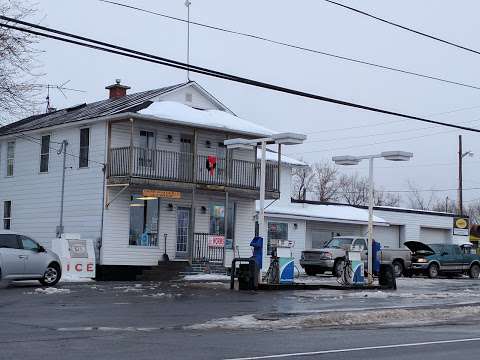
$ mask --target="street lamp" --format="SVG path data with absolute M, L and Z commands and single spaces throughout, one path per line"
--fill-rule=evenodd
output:
M 396 161 L 408 161 L 413 157 L 413 153 L 401 151 L 388 151 L 378 154 L 359 156 L 353 156 L 349 155 L 332 157 L 332 160 L 338 165 L 356 165 L 363 160 L 369 160 L 369 201 L 368 236 L 368 244 L 367 248 L 368 260 L 367 268 L 368 278 L 368 284 L 372 284 L 373 280 L 372 252 L 373 244 L 373 214 L 374 196 L 373 189 L 374 191 L 373 178 L 373 162 L 375 158 L 384 158 L 385 160 Z
M 466 156 L 473 157 L 474 153 L 470 151 L 463 152 L 462 147 L 462 135 L 459 135 L 459 148 L 458 152 L 459 162 L 458 166 L 459 164 L 458 172 L 459 170 L 458 181 L 458 197 L 457 199 L 458 207 L 457 211 L 460 216 L 464 215 L 463 214 L 463 160 Z
M 265 192 L 266 164 L 266 148 L 267 144 L 278 144 L 278 164 L 279 174 L 280 176 L 281 152 L 281 145 L 295 145 L 302 144 L 306 139 L 306 135 L 295 133 L 278 133 L 264 138 L 250 139 L 238 138 L 225 140 L 224 145 L 229 149 L 251 149 L 260 145 L 261 149 L 260 183 L 260 194 L 259 205 L 260 209 L 258 218 L 259 230 L 259 234 L 263 239 L 264 225 Z M 266 242 L 264 238 L 263 245 L 263 255 L 265 258 L 266 250 Z

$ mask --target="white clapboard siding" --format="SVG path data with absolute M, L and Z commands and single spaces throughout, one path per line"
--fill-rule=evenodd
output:
M 103 176 L 102 165 L 91 162 L 88 168 L 80 168 L 78 159 L 79 147 L 80 127 L 74 125 L 67 128 L 31 133 L 29 135 L 39 140 L 43 134 L 51 134 L 51 148 L 49 156 L 49 173 L 40 173 L 40 144 L 20 138 L 11 138 L 16 141 L 14 177 L 6 177 L 6 157 L 7 139 L 0 140 L 0 198 L 1 204 L 0 209 L 3 217 L 3 201 L 12 200 L 12 230 L 28 235 L 37 240 L 43 245 L 50 247 L 51 239 L 55 237 L 56 227 L 59 222 L 63 155 L 59 156 L 56 152 L 60 145 L 54 142 L 60 142 L 66 139 L 69 144 L 66 152 L 76 156 L 67 156 L 65 186 L 64 217 L 64 224 L 65 232 L 72 233 L 79 233 L 84 238 L 96 239 L 100 238 L 103 194 Z M 90 146 L 89 159 L 101 163 L 105 163 L 105 124 L 100 122 L 90 125 Z
M 160 199 L 159 234 L 159 243 L 157 247 L 129 246 L 129 209 L 130 193 L 125 193 L 118 197 L 105 212 L 104 232 L 101 256 L 101 263 L 105 265 L 156 265 L 164 252 L 164 240 L 163 235 L 167 233 L 167 253 L 171 259 L 176 259 L 176 233 L 177 207 L 183 207 L 191 208 L 191 193 L 182 193 L 182 199 L 178 200 L 170 199 Z M 236 203 L 236 214 L 235 239 L 252 239 L 254 232 L 254 200 L 231 197 L 228 200 Z M 225 198 L 223 194 L 211 192 L 197 192 L 196 203 L 195 232 L 209 233 L 210 209 L 210 203 L 224 204 Z M 206 206 L 206 214 L 201 213 L 201 206 Z M 113 197 L 118 190 L 111 190 L 111 197 Z M 173 211 L 167 206 L 170 202 L 173 206 Z

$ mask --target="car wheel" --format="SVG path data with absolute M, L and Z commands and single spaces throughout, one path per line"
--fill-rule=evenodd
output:
M 59 279 L 60 281 L 61 274 L 59 266 L 55 264 L 51 264 L 53 265 L 49 265 L 44 274 L 43 279 L 39 280 L 42 285 L 47 286 L 53 286 L 58 283 Z
M 343 259 L 339 259 L 335 261 L 333 275 L 337 277 L 339 277 L 342 275 L 345 263 L 345 260 Z
M 316 275 L 316 271 L 309 267 L 307 267 L 306 266 L 305 271 L 308 276 L 314 276 Z
M 428 269 L 428 277 L 430 278 L 434 278 L 438 277 L 439 273 L 439 266 L 436 264 L 431 264 Z
M 404 272 L 404 268 L 403 264 L 399 261 L 394 261 L 392 264 L 394 270 L 394 274 L 396 278 L 397 278 L 402 276 Z
M 480 274 L 480 265 L 476 264 L 474 264 L 470 267 L 469 274 L 470 278 L 476 279 L 479 278 Z

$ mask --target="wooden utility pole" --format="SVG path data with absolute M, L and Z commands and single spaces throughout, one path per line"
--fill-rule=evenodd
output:
M 459 163 L 458 170 L 458 206 L 457 213 L 460 215 L 464 214 L 463 213 L 463 181 L 462 177 L 463 169 L 462 170 L 463 164 L 463 160 L 462 139 L 462 135 L 459 135 L 458 150 L 458 159 Z

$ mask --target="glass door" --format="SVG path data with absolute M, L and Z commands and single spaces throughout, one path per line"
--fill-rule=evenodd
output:
M 188 256 L 189 245 L 191 236 L 191 223 L 190 219 L 191 215 L 191 208 L 179 207 L 177 209 L 177 215 L 176 238 L 176 258 L 187 258 Z

